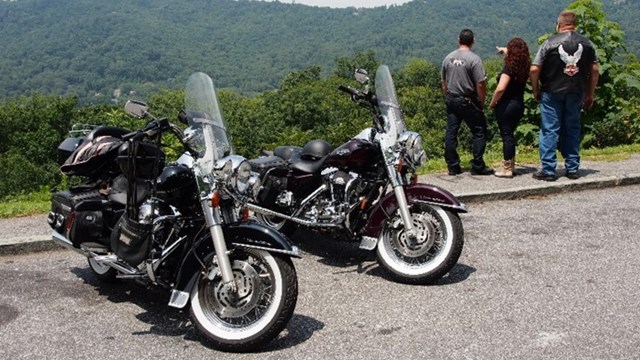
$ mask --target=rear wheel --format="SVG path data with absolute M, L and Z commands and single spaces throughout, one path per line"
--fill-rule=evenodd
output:
M 220 350 L 238 352 L 252 351 L 272 340 L 282 331 L 292 316 L 296 305 L 298 288 L 296 273 L 290 258 L 259 250 L 236 250 L 230 256 L 235 282 L 237 288 L 235 292 L 223 283 L 218 268 L 213 264 L 205 274 L 200 274 L 191 293 L 191 316 L 198 329 L 210 339 L 215 347 Z
M 295 224 L 288 220 L 275 216 L 270 216 L 262 214 L 256 214 L 257 221 L 262 224 L 269 227 L 277 230 L 285 235 L 290 236 L 294 232 L 296 228 Z
M 390 272 L 393 277 L 400 282 L 416 284 L 425 284 L 430 283 L 440 278 L 450 271 L 457 262 L 462 252 L 464 238 L 462 222 L 457 214 L 439 207 L 421 204 L 416 204 L 411 207 L 410 211 L 416 234 L 415 238 L 408 237 L 404 230 L 404 224 L 398 212 L 385 225 L 381 239 L 378 244 L 377 251 L 378 259 L 381 265 Z
M 92 272 L 96 278 L 103 282 L 110 283 L 116 282 L 116 276 L 118 271 L 107 265 L 101 264 L 96 261 L 90 256 L 88 259 L 89 266 Z

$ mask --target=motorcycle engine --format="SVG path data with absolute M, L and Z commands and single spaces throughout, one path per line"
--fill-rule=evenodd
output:
M 305 213 L 305 218 L 319 222 L 342 222 L 349 210 L 358 200 L 357 190 L 361 181 L 358 175 L 354 173 L 348 173 L 334 168 L 325 170 L 323 174 L 325 177 L 329 190 L 320 195 L 314 202 L 312 206 Z
M 154 223 L 154 220 L 164 216 L 178 215 L 178 212 L 170 205 L 158 198 L 150 198 L 140 205 L 138 213 L 138 222 L 141 224 L 150 225 Z M 167 240 L 173 225 L 172 219 L 158 222 L 153 228 L 154 238 L 160 245 L 164 245 Z

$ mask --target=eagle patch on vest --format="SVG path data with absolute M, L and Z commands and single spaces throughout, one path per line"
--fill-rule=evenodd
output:
M 573 55 L 569 55 L 564 49 L 563 45 L 559 45 L 558 51 L 561 59 L 565 64 L 564 73 L 567 75 L 572 77 L 576 75 L 579 71 L 578 63 L 580 60 L 583 52 L 583 48 L 582 44 L 578 44 L 578 48 Z

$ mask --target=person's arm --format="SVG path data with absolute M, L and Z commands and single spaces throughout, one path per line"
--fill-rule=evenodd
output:
M 586 110 L 590 109 L 593 105 L 595 97 L 595 90 L 599 80 L 599 67 L 598 63 L 592 63 L 591 70 L 589 82 L 589 87 L 585 96 L 584 103 L 583 105 Z
M 503 95 L 509 83 L 511 78 L 508 74 L 504 73 L 502 73 L 499 80 L 498 84 L 491 99 L 489 107 L 493 109 L 494 108 L 495 108 Z
M 537 65 L 532 65 L 530 69 L 530 81 L 531 83 L 533 96 L 535 100 L 539 102 L 540 100 L 539 78 L 540 78 L 541 67 Z
M 441 82 L 441 86 L 443 93 L 443 94 L 446 98 L 447 95 L 447 91 L 448 92 L 446 80 L 442 79 Z
M 486 84 L 484 80 L 483 80 L 476 83 L 476 89 L 481 109 L 482 108 L 484 108 L 484 104 L 486 99 Z

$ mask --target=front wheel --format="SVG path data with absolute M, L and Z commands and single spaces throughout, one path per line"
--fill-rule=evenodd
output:
M 222 282 L 219 270 L 215 264 L 199 275 L 191 294 L 191 317 L 198 329 L 209 338 L 215 348 L 225 351 L 242 352 L 255 350 L 273 339 L 282 331 L 293 315 L 297 299 L 298 287 L 295 269 L 290 258 L 260 250 L 235 250 L 230 256 L 235 282 L 237 288 L 235 292 Z
M 415 238 L 408 237 L 404 230 L 404 224 L 399 213 L 386 222 L 377 249 L 378 260 L 383 267 L 388 270 L 397 281 L 414 284 L 426 284 L 431 283 L 445 275 L 457 263 L 462 251 L 464 239 L 462 222 L 457 214 L 439 207 L 423 204 L 414 204 L 410 210 L 416 234 Z

